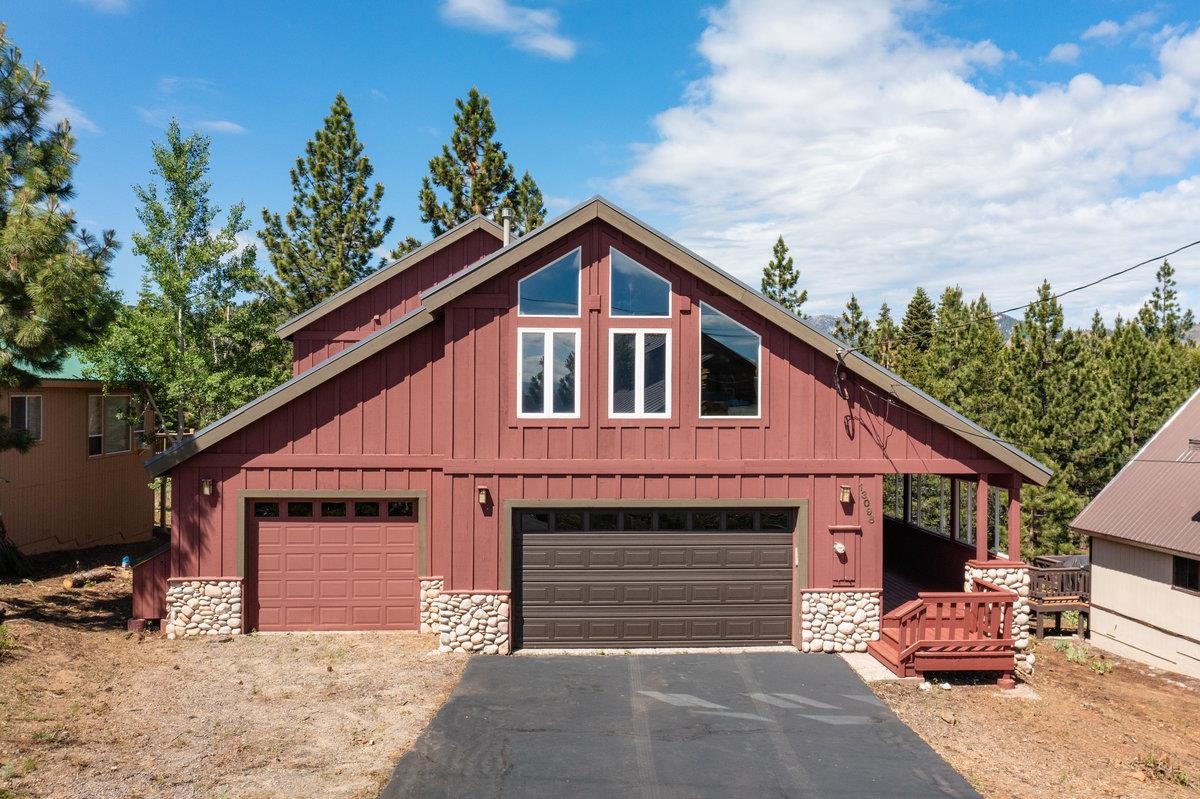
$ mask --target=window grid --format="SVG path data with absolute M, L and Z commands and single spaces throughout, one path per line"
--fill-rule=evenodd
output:
M 608 402 L 609 416 L 613 418 L 667 418 L 671 416 L 672 378 L 672 364 L 671 331 L 667 329 L 616 328 L 610 330 L 609 343 L 609 379 Z M 647 334 L 664 336 L 664 352 L 665 360 L 663 380 L 664 388 L 664 407 L 662 411 L 646 412 L 646 338 Z M 633 368 L 634 388 L 633 410 L 629 412 L 616 411 L 617 358 L 618 354 L 617 342 L 618 336 L 632 336 L 634 340 L 634 364 Z
M 27 431 L 33 441 L 40 441 L 43 437 L 43 400 L 41 395 L 12 395 L 10 399 L 10 411 L 9 418 L 12 429 L 23 429 Z
M 579 418 L 581 388 L 578 360 L 580 349 L 580 330 L 576 328 L 519 328 L 517 332 L 517 376 L 516 385 L 517 417 L 522 418 Z M 527 410 L 526 405 L 528 386 L 535 379 L 540 380 L 542 410 Z M 569 376 L 572 389 L 572 406 L 570 410 L 555 410 L 556 399 L 562 399 L 563 381 Z M 540 348 L 540 371 L 526 372 L 526 349 L 535 345 Z M 570 352 L 564 360 L 568 371 L 560 372 L 559 355 L 566 336 L 570 337 Z

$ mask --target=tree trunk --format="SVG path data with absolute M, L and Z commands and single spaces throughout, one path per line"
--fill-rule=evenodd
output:
M 63 579 L 62 583 L 64 588 L 79 588 L 90 582 L 98 582 L 110 579 L 112 575 L 108 566 L 74 573 Z

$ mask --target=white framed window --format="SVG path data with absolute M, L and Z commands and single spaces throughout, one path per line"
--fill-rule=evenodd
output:
M 518 416 L 524 418 L 551 417 L 573 418 L 579 416 L 579 398 L 578 359 L 580 331 L 572 328 L 520 328 L 518 332 L 518 359 L 517 390 Z
M 129 422 L 130 397 L 126 395 L 90 395 L 88 409 L 88 456 L 96 456 L 131 451 L 131 426 Z
M 610 247 L 609 313 L 611 317 L 638 318 L 660 318 L 669 317 L 671 312 L 671 282 L 614 247 Z
M 580 317 L 581 297 L 581 248 L 577 248 L 518 281 L 518 316 L 565 317 Z
M 14 395 L 10 397 L 9 418 L 10 428 L 15 430 L 19 429 L 26 430 L 33 441 L 40 441 L 43 436 L 43 398 L 39 395 Z
M 722 417 L 757 418 L 761 416 L 760 390 L 761 376 L 761 337 L 740 323 L 708 304 L 702 302 L 700 317 L 699 401 L 701 417 L 717 418 Z
M 609 335 L 609 416 L 616 418 L 664 418 L 671 414 L 671 338 L 669 330 L 642 329 L 612 329 Z

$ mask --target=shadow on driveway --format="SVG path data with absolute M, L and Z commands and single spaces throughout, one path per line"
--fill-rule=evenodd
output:
M 471 660 L 458 687 L 416 744 L 401 760 L 381 797 L 642 797 L 652 799 L 696 797 L 979 797 L 969 784 L 882 704 L 841 658 L 778 652 L 736 654 L 479 657 Z

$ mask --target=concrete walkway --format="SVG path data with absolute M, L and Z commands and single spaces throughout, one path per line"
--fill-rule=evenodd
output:
M 472 659 L 458 687 L 410 752 L 400 762 L 382 797 L 643 797 L 653 799 L 701 797 L 979 797 L 971 787 L 876 698 L 842 658 L 773 652 L 737 654 L 483 657 Z

